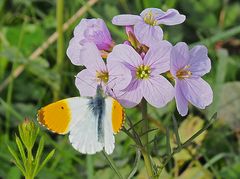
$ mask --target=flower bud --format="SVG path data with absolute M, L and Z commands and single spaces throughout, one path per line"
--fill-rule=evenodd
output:
M 39 131 L 39 129 L 35 126 L 34 122 L 28 119 L 25 119 L 23 123 L 20 125 L 19 126 L 19 131 L 20 137 L 22 141 L 29 151 L 30 150 L 31 150 L 34 144 Z
M 79 38 L 79 39 L 81 43 L 88 42 L 94 42 L 98 48 L 99 50 L 103 50 L 110 51 L 112 48 L 114 44 L 111 37 L 110 33 L 104 21 L 103 20 L 98 18 L 99 19 L 83 19 L 75 29 L 74 32 L 74 38 Z

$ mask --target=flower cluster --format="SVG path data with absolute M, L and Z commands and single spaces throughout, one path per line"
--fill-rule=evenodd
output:
M 144 98 L 151 105 L 158 108 L 163 107 L 175 97 L 178 111 L 183 116 L 187 114 L 188 110 L 188 102 L 197 107 L 202 109 L 209 105 L 212 101 L 213 95 L 211 87 L 201 77 L 210 71 L 211 67 L 211 62 L 208 56 L 207 48 L 201 45 L 198 45 L 189 50 L 187 44 L 183 42 L 179 42 L 174 46 L 169 42 L 163 39 L 163 31 L 159 25 L 161 24 L 168 25 L 176 25 L 185 21 L 185 16 L 181 14 L 175 9 L 170 9 L 165 12 L 156 8 L 147 8 L 139 15 L 118 15 L 113 18 L 112 23 L 121 26 L 125 26 L 126 32 L 128 39 L 121 44 L 116 45 L 112 38 L 106 25 L 102 19 L 82 19 L 74 30 L 74 36 L 71 40 L 66 53 L 74 65 L 82 65 L 87 68 L 78 73 L 75 83 L 80 92 L 81 96 L 95 96 L 97 85 L 101 85 L 105 93 L 116 99 L 125 107 L 131 108 L 137 105 Z M 165 78 L 165 73 L 171 73 L 171 77 L 170 81 Z M 171 84 L 175 82 L 175 87 Z

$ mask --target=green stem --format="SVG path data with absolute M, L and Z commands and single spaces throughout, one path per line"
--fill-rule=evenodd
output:
M 32 149 L 28 149 L 27 147 L 27 157 L 28 155 L 27 160 L 28 162 L 26 168 L 26 174 L 27 176 L 25 178 L 31 179 L 35 178 L 32 176 L 32 164 L 33 162 Z
M 57 58 L 56 69 L 59 74 L 62 70 L 63 65 L 64 53 L 63 33 L 63 23 L 64 5 L 64 0 L 57 0 L 57 30 L 58 34 L 57 45 Z M 54 99 L 57 100 L 59 95 L 59 90 L 55 90 L 57 91 L 54 91 Z M 60 83 L 61 85 L 61 82 Z
M 123 179 L 123 178 L 117 167 L 113 161 L 108 155 L 108 153 L 107 155 L 105 151 L 102 151 L 102 152 L 104 156 L 107 160 L 109 162 L 110 166 L 115 172 L 119 178 L 119 179 Z
M 142 117 L 143 123 L 144 121 L 142 133 L 147 133 L 142 137 L 143 145 L 144 145 L 141 150 L 141 152 L 143 156 L 145 164 L 145 165 L 148 175 L 149 178 L 155 178 L 154 175 L 153 167 L 152 164 L 150 156 L 148 150 L 148 135 L 147 131 L 149 130 L 149 123 L 147 117 L 147 103 L 145 99 L 143 99 L 141 103 L 142 109 Z
M 94 174 L 93 160 L 93 156 L 89 155 L 88 154 L 86 158 L 87 162 L 87 178 L 89 179 L 93 179 L 94 177 L 93 178 Z

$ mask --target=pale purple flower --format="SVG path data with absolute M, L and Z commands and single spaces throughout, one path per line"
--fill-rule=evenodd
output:
M 67 50 L 67 54 L 69 58 L 74 65 L 82 65 L 82 59 L 80 58 L 81 48 L 86 42 L 92 42 L 96 45 L 99 50 L 103 50 L 108 51 L 113 47 L 113 42 L 109 31 L 106 25 L 102 19 L 82 19 L 80 23 L 75 27 L 74 32 L 74 37 L 70 40 L 69 45 Z
M 201 109 L 203 109 L 207 106 L 212 103 L 213 97 L 213 93 L 211 88 L 209 84 L 201 78 L 205 74 L 209 72 L 211 68 L 211 62 L 207 54 L 209 52 L 205 46 L 199 45 L 196 46 L 190 50 L 185 42 L 179 42 L 173 47 L 171 52 L 170 71 L 175 79 L 175 96 L 177 107 L 178 112 L 183 116 L 187 115 L 188 109 L 188 101 L 195 106 Z
M 160 26 L 158 25 L 162 24 L 169 25 L 174 25 L 179 24 L 185 21 L 185 15 L 181 15 L 176 9 L 169 9 L 165 12 L 160 9 L 156 8 L 147 8 L 141 12 L 140 16 L 136 15 L 132 15 L 128 14 L 124 15 L 118 15 L 113 18 L 112 21 L 113 24 L 123 26 L 129 26 L 133 25 L 134 27 L 134 32 L 138 40 L 143 44 L 148 45 L 146 46 L 151 46 L 152 43 L 156 43 L 162 40 L 163 38 L 163 32 Z
M 83 60 L 83 64 L 86 68 L 77 74 L 75 82 L 76 87 L 78 88 L 81 96 L 95 96 L 97 87 L 99 85 L 101 85 L 105 93 L 107 93 L 108 88 L 109 89 L 116 91 L 121 90 L 127 87 L 131 80 L 131 74 L 130 70 L 120 63 L 115 61 L 107 61 L 106 65 L 105 63 L 101 57 L 100 53 L 95 44 L 91 42 L 87 42 L 82 48 L 82 51 L 80 57 L 85 60 Z
M 143 97 L 147 100 L 147 102 L 156 107 L 162 107 L 166 105 L 174 96 L 174 89 L 170 82 L 161 75 L 160 74 L 165 72 L 169 70 L 170 66 L 170 52 L 172 47 L 170 43 L 166 41 L 161 41 L 155 47 L 151 47 L 148 51 L 143 60 L 141 57 L 131 46 L 125 44 L 121 44 L 114 47 L 112 52 L 108 55 L 108 62 L 112 61 L 116 61 L 121 62 L 125 66 L 131 70 L 132 78 L 130 83 L 125 90 L 117 91 L 115 93 L 117 98 L 121 104 L 125 107 L 133 107 L 140 103 Z

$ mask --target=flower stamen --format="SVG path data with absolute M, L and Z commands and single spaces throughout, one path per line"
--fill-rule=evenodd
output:
M 108 72 L 103 71 L 99 72 L 97 70 L 96 75 L 97 80 L 101 82 L 101 81 L 105 83 L 106 84 L 107 83 L 109 79 L 109 76 Z
M 145 23 L 149 24 L 149 25 L 153 26 L 157 25 L 157 20 L 155 20 L 155 18 L 152 12 L 153 11 L 149 11 L 145 16 L 144 19 Z
M 187 70 L 191 67 L 188 65 L 184 66 L 186 67 L 180 69 L 180 70 L 177 71 L 176 76 L 177 78 L 181 80 L 186 78 L 190 78 L 192 74 L 193 73 L 189 70 Z
M 151 70 L 149 66 L 141 65 L 137 68 L 136 73 L 136 77 L 139 79 L 146 79 L 150 77 Z

